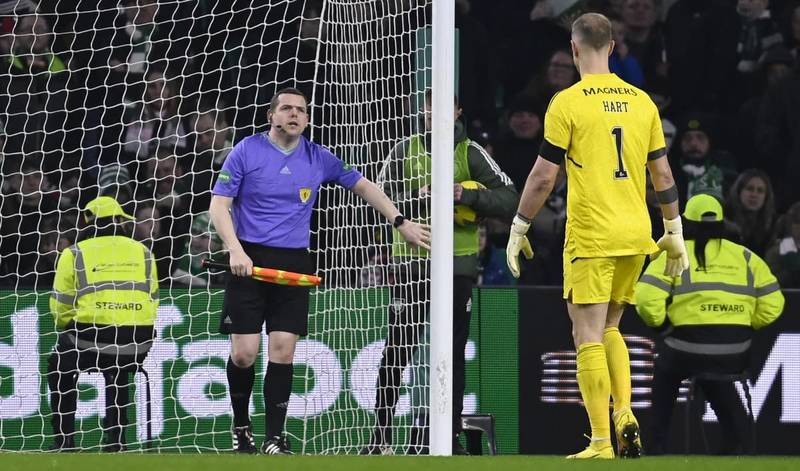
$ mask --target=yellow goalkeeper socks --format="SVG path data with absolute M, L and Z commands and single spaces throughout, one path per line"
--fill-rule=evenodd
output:
M 609 399 L 610 395 L 610 380 L 605 351 L 602 343 L 584 343 L 578 347 L 577 362 L 577 379 L 581 393 L 590 422 L 593 440 L 604 439 L 610 439 Z
M 629 352 L 622 336 L 617 328 L 611 327 L 604 330 L 603 343 L 605 351 L 610 378 L 611 390 L 611 395 L 613 398 L 613 408 L 614 412 L 631 407 L 631 384 Z

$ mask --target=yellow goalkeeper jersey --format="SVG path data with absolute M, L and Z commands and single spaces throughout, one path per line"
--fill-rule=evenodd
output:
M 655 105 L 646 93 L 628 84 L 613 74 L 588 74 L 579 82 L 557 94 L 551 101 L 545 116 L 545 133 L 541 156 L 559 164 L 565 157 L 568 182 L 567 220 L 564 250 L 566 257 L 608 257 L 652 253 L 658 249 L 651 237 L 651 226 L 645 199 L 646 183 L 646 162 L 666 155 L 665 144 L 659 113 Z

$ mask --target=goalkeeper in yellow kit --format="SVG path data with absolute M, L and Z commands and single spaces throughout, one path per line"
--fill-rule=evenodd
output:
M 577 379 L 591 426 L 591 443 L 586 449 L 567 458 L 613 458 L 609 413 L 609 397 L 613 398 L 613 417 L 619 455 L 625 457 L 639 457 L 642 451 L 638 424 L 631 410 L 631 389 L 629 355 L 618 326 L 625 305 L 633 302 L 634 289 L 647 255 L 663 250 L 669 254 L 665 274 L 678 277 L 688 266 L 678 205 L 678 193 L 668 164 L 662 128 L 657 108 L 647 94 L 609 73 L 608 58 L 614 46 L 610 21 L 603 15 L 588 12 L 572 23 L 571 45 L 575 64 L 581 76 L 580 82 L 554 96 L 545 115 L 545 136 L 537 159 L 527 179 L 507 247 L 507 261 L 513 275 L 519 276 L 519 253 L 532 258 L 533 252 L 525 234 L 552 189 L 560 164 L 565 163 L 568 177 L 567 220 L 564 250 L 564 289 L 577 352 Z M 645 200 L 646 179 L 645 166 L 650 172 L 664 218 L 665 235 L 655 244 L 651 238 L 651 227 Z

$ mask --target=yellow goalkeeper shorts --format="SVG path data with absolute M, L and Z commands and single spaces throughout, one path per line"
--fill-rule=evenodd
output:
M 636 255 L 613 257 L 572 258 L 565 254 L 564 259 L 564 275 L 563 298 L 574 304 L 591 304 L 612 302 L 616 304 L 634 304 L 634 292 L 635 284 L 641 273 L 646 255 Z

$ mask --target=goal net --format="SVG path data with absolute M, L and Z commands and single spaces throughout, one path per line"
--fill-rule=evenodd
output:
M 50 391 L 45 374 L 57 334 L 49 306 L 57 254 L 76 242 L 81 207 L 97 195 L 113 195 L 136 220 L 133 237 L 148 245 L 157 260 L 161 301 L 156 324 L 157 338 L 140 373 L 133 375 L 126 438 L 130 450 L 152 448 L 161 451 L 229 451 L 232 421 L 225 369 L 230 342 L 218 333 L 224 277 L 201 268 L 202 258 L 224 259 L 224 252 L 207 214 L 214 179 L 232 146 L 244 137 L 267 129 L 267 110 L 271 96 L 282 87 L 297 87 L 309 96 L 311 117 L 308 135 L 375 182 L 386 157 L 398 142 L 423 131 L 422 100 L 430 79 L 430 0 L 106 0 L 46 1 L 16 0 L 0 3 L 0 166 L 2 224 L 0 228 L 0 452 L 47 450 L 53 443 Z M 295 359 L 294 388 L 288 408 L 287 431 L 293 451 L 305 453 L 357 453 L 369 440 L 375 421 L 376 380 L 386 331 L 391 288 L 398 283 L 390 258 L 391 227 L 356 196 L 336 186 L 321 188 L 312 224 L 312 248 L 324 286 L 312 293 L 308 336 L 299 342 Z M 416 341 L 415 358 L 405 372 L 393 425 L 395 450 L 404 453 L 413 421 L 424 419 L 427 402 L 425 330 Z M 104 375 L 91 369 L 78 374 L 75 446 L 87 450 L 101 449 L 105 416 Z M 264 414 L 261 386 L 267 363 L 263 353 L 257 361 L 251 413 L 256 438 L 263 438 Z M 429 294 L 424 290 L 408 302 L 424 304 Z M 421 200 L 403 201 L 420 210 Z

